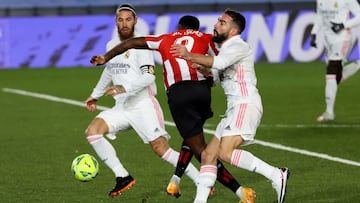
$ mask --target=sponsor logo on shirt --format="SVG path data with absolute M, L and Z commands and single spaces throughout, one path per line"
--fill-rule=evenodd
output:
M 108 63 L 106 67 L 110 69 L 111 74 L 127 74 L 128 70 L 129 68 L 130 70 L 130 65 L 126 63 Z

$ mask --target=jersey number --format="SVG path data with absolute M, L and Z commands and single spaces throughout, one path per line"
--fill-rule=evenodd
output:
M 173 43 L 178 44 L 183 44 L 190 53 L 194 45 L 194 39 L 190 36 L 183 36 L 183 37 L 176 39 L 177 40 Z

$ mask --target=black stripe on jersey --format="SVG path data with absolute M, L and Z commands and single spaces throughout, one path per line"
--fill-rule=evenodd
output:
M 154 66 L 152 65 L 144 65 L 140 67 L 140 68 L 142 72 L 143 73 L 147 73 L 155 75 L 155 73 Z

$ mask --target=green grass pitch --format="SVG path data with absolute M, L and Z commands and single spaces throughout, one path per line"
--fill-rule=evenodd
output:
M 48 68 L 36 69 L 0 70 L 0 203 L 79 202 L 173 203 L 192 203 L 196 188 L 192 181 L 184 175 L 181 186 L 182 195 L 178 200 L 165 194 L 165 190 L 174 168 L 156 156 L 147 145 L 143 144 L 139 137 L 132 130 L 120 135 L 113 143 L 123 164 L 137 180 L 136 185 L 116 198 L 109 198 L 107 194 L 114 184 L 113 174 L 100 160 L 100 173 L 92 182 L 80 182 L 74 179 L 70 171 L 71 162 L 78 154 L 89 153 L 98 158 L 84 136 L 84 130 L 96 114 L 88 112 L 84 107 L 8 92 L 6 88 L 17 89 L 79 101 L 86 99 L 100 76 L 102 68 Z M 360 82 L 360 75 L 357 74 L 339 86 L 336 104 L 336 121 L 321 125 L 314 120 L 325 110 L 324 100 L 325 68 L 322 62 L 306 63 L 288 63 L 276 64 L 259 63 L 255 65 L 258 79 L 258 87 L 263 99 L 264 113 L 261 125 L 255 139 L 285 147 L 291 151 L 255 144 L 244 148 L 273 165 L 290 167 L 292 174 L 288 183 L 287 203 L 336 203 L 340 202 L 351 203 L 360 202 L 360 96 L 359 92 Z M 256 203 L 270 203 L 276 199 L 276 195 L 269 182 L 262 176 L 232 166 L 226 165 L 242 185 L 256 189 L 257 194 Z M 206 130 L 214 130 L 225 109 L 225 99 L 221 86 L 213 87 L 213 108 L 215 116 L 206 123 Z M 209 203 L 223 203 L 238 202 L 238 198 L 231 192 L 216 182 L 216 194 L 209 199 Z M 172 121 L 167 105 L 167 101 L 162 82 L 162 70 L 157 68 L 158 98 L 162 106 L 167 121 Z M 175 126 L 166 126 L 171 136 L 170 145 L 178 151 L 181 141 Z M 114 101 L 110 98 L 104 96 L 98 104 L 110 107 Z M 325 155 L 321 157 L 302 154 L 304 149 L 312 155 Z M 193 160 L 194 165 L 199 166 L 197 162 Z M 207 134 L 207 140 L 212 135 Z

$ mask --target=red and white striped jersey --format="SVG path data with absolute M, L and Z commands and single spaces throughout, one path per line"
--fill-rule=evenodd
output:
M 164 81 L 166 89 L 175 83 L 182 81 L 187 81 L 189 80 L 194 81 L 205 80 L 205 77 L 195 69 L 191 67 L 191 62 L 183 59 L 179 57 L 174 57 L 170 52 L 170 47 L 174 44 L 182 44 L 186 46 L 188 51 L 192 53 L 216 55 L 218 52 L 212 39 L 212 35 L 204 33 L 200 31 L 188 29 L 189 30 L 178 30 L 174 32 L 168 34 L 164 34 L 156 36 L 146 36 L 145 39 L 149 48 L 153 50 L 159 51 L 161 55 L 163 63 L 163 67 Z

